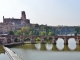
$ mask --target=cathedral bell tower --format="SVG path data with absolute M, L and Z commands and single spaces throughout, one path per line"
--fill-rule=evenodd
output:
M 21 14 L 21 24 L 25 24 L 26 16 L 25 11 L 22 11 Z

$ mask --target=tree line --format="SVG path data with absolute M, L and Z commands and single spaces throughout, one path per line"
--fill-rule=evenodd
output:
M 80 35 L 80 27 L 76 27 L 75 30 L 75 36 L 76 36 Z
M 57 34 L 54 33 L 54 29 L 50 26 L 45 26 L 41 25 L 41 26 L 37 24 L 33 27 L 28 27 L 30 26 L 23 27 L 19 30 L 13 31 L 12 30 L 8 32 L 8 35 L 31 35 L 44 36 L 53 36 Z
M 51 36 L 58 35 L 54 32 L 54 28 L 50 26 L 47 26 L 35 24 L 35 26 L 34 27 L 30 27 L 30 26 L 23 27 L 19 30 L 13 31 L 12 30 L 7 33 L 10 35 L 31 35 L 44 36 Z M 74 32 L 75 36 L 80 35 L 80 27 L 75 27 L 75 28 Z

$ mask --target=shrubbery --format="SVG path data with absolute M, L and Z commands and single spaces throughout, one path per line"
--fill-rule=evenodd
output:
M 40 41 L 40 38 L 38 37 L 34 40 L 39 41 Z
M 14 42 L 18 42 L 21 41 L 17 38 L 15 38 Z
M 25 41 L 29 41 L 30 40 L 27 36 L 24 40 Z

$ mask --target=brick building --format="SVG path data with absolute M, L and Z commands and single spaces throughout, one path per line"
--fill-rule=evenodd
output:
M 21 14 L 21 18 L 18 19 L 14 18 L 5 18 L 3 15 L 3 23 L 7 23 L 19 25 L 29 25 L 30 24 L 30 20 L 25 18 L 27 17 L 26 16 L 25 11 L 22 11 Z
M 30 23 L 30 19 L 26 19 L 26 15 L 25 11 L 22 11 L 21 14 L 21 18 L 18 19 L 14 18 L 5 18 L 3 15 L 3 23 L 0 23 L 0 34 L 6 34 L 9 33 L 7 32 L 11 30 L 15 31 L 22 28 L 24 26 L 30 26 L 31 24 Z

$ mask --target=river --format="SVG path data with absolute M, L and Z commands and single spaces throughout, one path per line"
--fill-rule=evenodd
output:
M 2 46 L 0 46 L 0 60 L 10 60 L 8 56 Z
M 25 60 L 80 60 L 80 45 L 76 45 L 76 43 L 74 39 L 72 38 L 73 39 L 69 39 L 68 43 L 70 43 L 68 45 L 64 45 L 64 41 L 62 39 L 58 39 L 57 42 L 57 44 L 56 45 L 48 43 L 44 44 L 39 44 L 41 43 L 35 44 L 26 44 L 18 46 L 17 46 L 10 48 L 12 50 L 19 55 Z
M 60 39 L 57 40 L 57 44 L 56 45 L 49 43 L 43 44 L 37 43 L 39 44 L 25 44 L 13 47 L 9 48 L 19 55 L 25 60 L 80 60 L 80 45 L 76 45 L 76 42 L 73 38 L 69 39 L 68 43 L 70 43 L 68 45 L 64 45 L 64 43 L 63 39 L 58 38 Z M 8 56 L 2 46 L 0 46 L 0 60 L 10 60 Z

